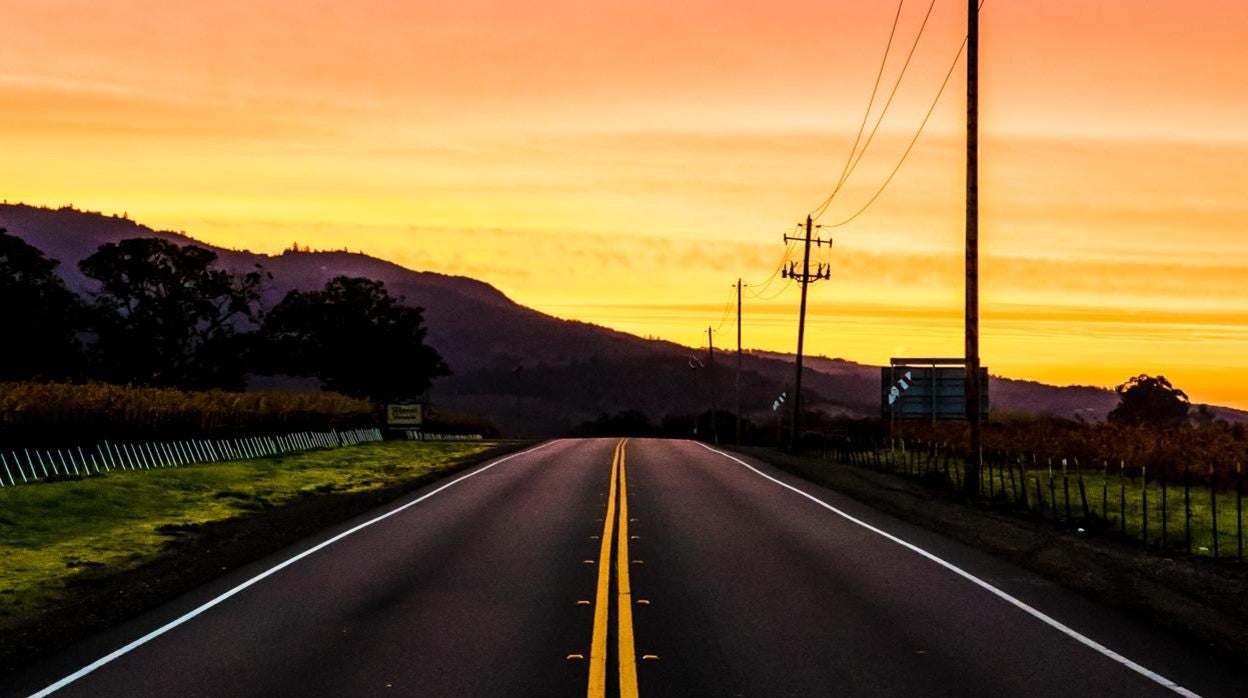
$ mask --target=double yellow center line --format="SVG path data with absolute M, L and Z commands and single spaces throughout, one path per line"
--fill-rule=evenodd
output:
M 610 556 L 615 525 L 618 493 L 618 507 L 619 519 L 617 547 L 617 652 L 619 671 L 619 693 L 622 698 L 634 698 L 638 697 L 635 647 L 633 630 L 631 589 L 629 577 L 627 488 L 626 484 L 626 440 L 622 440 L 615 448 L 611 472 L 611 479 L 600 549 L 593 632 L 590 656 L 590 670 L 587 696 L 591 698 L 602 698 L 606 693 L 607 676 L 608 632 L 611 571 Z

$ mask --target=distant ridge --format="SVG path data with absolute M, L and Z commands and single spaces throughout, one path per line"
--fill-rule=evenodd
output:
M 69 209 L 47 209 L 18 204 L 0 204 L 0 226 L 60 261 L 59 272 L 71 288 L 81 292 L 91 286 L 76 264 L 102 245 L 133 237 L 155 236 L 181 244 L 194 244 L 217 252 L 221 266 L 236 271 L 249 271 L 260 265 L 275 278 L 264 299 L 274 304 L 290 290 L 317 290 L 336 275 L 361 276 L 383 281 L 391 293 L 425 309 L 431 343 L 447 356 L 456 372 L 510 362 L 510 368 L 526 358 L 537 356 L 548 362 L 563 362 L 594 355 L 604 358 L 657 352 L 678 355 L 686 350 L 672 343 L 652 341 L 586 323 L 562 320 L 519 305 L 488 283 L 466 277 L 406 269 L 391 262 L 359 253 L 336 251 L 287 251 L 276 256 L 221 248 L 176 232 L 158 231 L 125 218 Z
M 1106 416 L 1117 404 L 1117 396 L 1112 390 L 1090 386 L 1054 386 L 1032 381 L 1013 379 L 990 375 L 989 388 L 993 409 L 1037 413 L 1068 418 L 1081 417 L 1089 421 L 1104 420 Z M 855 383 L 855 392 L 873 390 L 872 404 L 879 399 L 879 368 L 842 360 L 816 356 L 806 358 L 805 363 L 810 369 L 842 377 L 842 381 Z M 1225 417 L 1235 419 L 1248 419 L 1248 414 L 1227 408 L 1217 408 L 1226 411 Z M 792 361 L 792 356 L 770 352 L 751 352 L 755 355 Z
M 274 276 L 264 301 L 273 305 L 291 289 L 312 290 L 338 275 L 362 276 L 383 281 L 391 293 L 425 309 L 429 343 L 445 356 L 455 375 L 437 381 L 432 396 L 435 403 L 454 409 L 479 412 L 506 429 L 534 435 L 561 434 L 579 423 L 626 409 L 640 410 L 656 422 L 665 416 L 684 415 L 708 409 L 710 390 L 705 372 L 690 371 L 687 358 L 697 350 L 666 341 L 643 338 L 588 323 L 561 319 L 518 304 L 490 284 L 471 278 L 410 269 L 364 254 L 339 251 L 288 251 L 274 256 L 221 248 L 198 241 L 183 232 L 155 231 L 124 216 L 0 203 L 0 226 L 61 262 L 60 273 L 70 287 L 80 292 L 89 288 L 89 281 L 78 271 L 77 264 L 103 244 L 133 237 L 153 236 L 214 250 L 223 267 L 237 271 L 254 269 L 257 263 Z M 994 408 L 1092 420 L 1102 419 L 1117 402 L 1111 390 L 1083 386 L 1058 387 L 1032 382 L 993 377 L 990 386 Z M 879 369 L 838 359 L 808 358 L 809 406 L 834 413 L 863 417 L 879 414 Z M 769 405 L 792 380 L 792 355 L 751 350 L 745 358 L 742 382 L 743 413 L 761 424 L 774 419 Z M 732 409 L 731 371 L 722 370 L 717 380 L 720 409 Z M 1216 407 L 1218 417 L 1248 422 L 1248 413 Z

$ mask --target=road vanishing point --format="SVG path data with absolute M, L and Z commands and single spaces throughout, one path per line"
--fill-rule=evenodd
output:
M 999 559 L 904 522 L 749 458 L 686 440 L 555 440 L 471 469 L 224 576 L 190 594 L 46 660 L 0 684 L 0 695 L 133 696 L 1053 696 L 1246 695 L 1242 670 Z

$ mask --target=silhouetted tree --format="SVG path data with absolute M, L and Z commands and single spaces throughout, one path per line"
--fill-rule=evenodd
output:
M 214 267 L 216 253 L 193 245 L 182 246 L 157 238 L 146 237 L 105 244 L 78 265 L 85 274 L 101 283 L 91 305 L 93 326 L 97 336 L 96 355 L 102 377 L 116 382 L 189 388 L 241 388 L 244 382 L 246 338 L 239 329 L 257 320 L 263 274 L 259 270 L 241 275 Z
M 340 276 L 329 281 L 323 290 L 310 292 L 291 291 L 267 316 L 263 331 L 268 370 L 272 372 L 316 376 L 331 390 L 354 396 L 367 397 L 380 402 L 420 397 L 430 386 L 433 378 L 450 373 L 440 354 L 424 342 L 426 331 L 423 322 L 423 309 L 402 305 L 402 300 L 391 297 L 381 281 Z
M 0 342 L 0 380 L 49 379 L 72 377 L 80 373 L 82 357 L 76 329 L 82 320 L 82 306 L 77 296 L 67 289 L 55 272 L 59 262 L 48 258 L 39 250 L 0 228 L 0 326 L 3 330 L 3 338 Z
M 1192 421 L 1194 426 L 1204 429 L 1212 427 L 1220 423 L 1215 414 L 1208 404 L 1203 403 L 1198 405 L 1195 414 L 1191 415 Z
M 1111 423 L 1127 425 L 1178 425 L 1186 423 L 1190 405 L 1189 397 L 1182 391 L 1176 388 L 1163 376 L 1153 377 L 1142 373 L 1115 388 L 1121 402 L 1106 416 Z

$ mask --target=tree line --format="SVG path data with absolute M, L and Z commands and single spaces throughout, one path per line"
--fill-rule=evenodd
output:
M 261 301 L 272 276 L 259 267 L 239 274 L 218 267 L 216 252 L 193 245 L 180 245 L 155 237 L 139 237 L 103 245 L 77 265 L 94 287 L 80 295 L 70 290 L 56 272 L 60 262 L 0 228 L 0 381 L 94 381 L 137 386 L 241 390 L 248 374 L 311 376 L 329 390 L 382 402 L 418 397 L 428 389 L 433 379 L 450 371 L 441 356 L 425 342 L 424 309 L 409 306 L 389 293 L 381 281 L 339 275 L 317 291 L 291 291 L 270 309 Z

